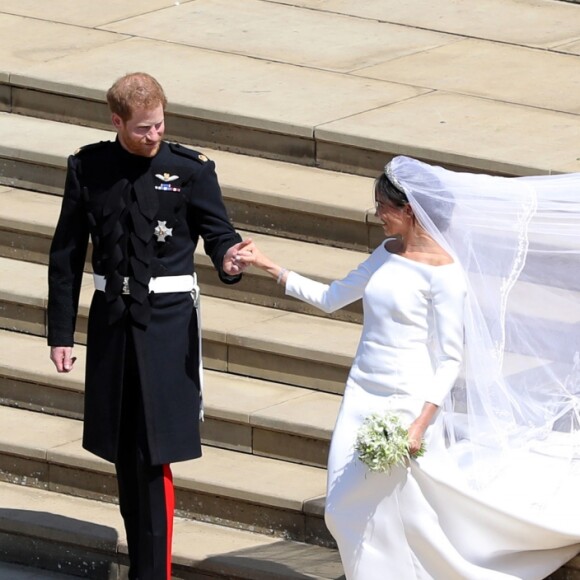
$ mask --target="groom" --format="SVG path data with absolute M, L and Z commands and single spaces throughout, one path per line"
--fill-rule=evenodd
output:
M 95 288 L 88 320 L 83 448 L 115 464 L 119 491 L 119 502 L 126 529 L 130 563 L 129 579 L 158 580 L 171 578 L 171 546 L 174 499 L 170 463 L 201 456 L 199 418 L 202 414 L 200 337 L 197 312 L 199 293 L 192 259 L 199 237 L 224 284 L 238 283 L 243 267 L 236 263 L 235 254 L 252 242 L 243 242 L 229 221 L 212 161 L 203 155 L 179 145 L 163 141 L 166 98 L 161 85 L 147 73 L 133 73 L 118 79 L 106 94 L 117 139 L 88 145 L 69 157 L 61 213 L 51 247 L 49 269 L 48 338 L 51 359 L 59 372 L 70 372 L 74 366 L 73 338 L 89 235 L 92 241 L 92 264 Z

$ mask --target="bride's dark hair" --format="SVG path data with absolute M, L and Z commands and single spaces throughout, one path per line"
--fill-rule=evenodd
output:
M 427 214 L 434 224 L 440 231 L 444 231 L 448 228 L 453 210 L 454 204 L 454 199 L 452 194 L 446 190 L 440 190 L 437 199 L 437 203 L 433 203 L 433 200 L 423 200 L 424 208 Z M 409 204 L 409 198 L 400 186 L 396 185 L 384 172 L 375 179 L 374 189 L 375 195 L 391 203 L 396 207 L 403 207 Z
M 397 207 L 403 207 L 409 203 L 408 196 L 390 180 L 384 172 L 375 180 L 374 189 L 375 195 L 379 195 L 383 200 L 388 201 Z

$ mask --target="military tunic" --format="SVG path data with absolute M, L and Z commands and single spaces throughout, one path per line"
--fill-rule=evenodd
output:
M 195 458 L 201 455 L 199 428 L 200 397 L 197 314 L 190 292 L 150 293 L 148 285 L 150 277 L 188 275 L 194 272 L 194 251 L 200 236 L 222 282 L 235 283 L 240 277 L 227 275 L 221 266 L 228 248 L 242 240 L 228 220 L 213 163 L 204 156 L 179 145 L 163 142 L 153 159 L 126 152 L 117 140 L 87 146 L 69 158 L 62 209 L 51 248 L 49 272 L 48 341 L 50 346 L 72 346 L 83 270 L 89 237 L 93 241 L 92 266 L 95 273 L 106 277 L 106 291 L 95 291 L 90 308 L 88 327 L 83 447 L 108 461 L 115 462 L 120 429 L 123 374 L 129 332 L 134 345 L 144 409 L 151 464 L 158 465 Z

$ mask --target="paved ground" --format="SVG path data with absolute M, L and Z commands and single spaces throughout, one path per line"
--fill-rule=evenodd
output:
M 3 0 L 0 10 L 0 81 L 40 89 L 54 89 L 100 100 L 113 79 L 131 70 L 145 69 L 158 76 L 168 90 L 172 111 L 297 136 L 316 136 L 321 141 L 417 155 L 431 160 L 517 174 L 580 171 L 577 141 L 580 130 L 580 5 L 546 0 L 488 0 L 484 2 L 436 0 L 367 0 L 361 3 L 344 0 L 197 0 L 89 1 L 54 0 L 50 2 Z

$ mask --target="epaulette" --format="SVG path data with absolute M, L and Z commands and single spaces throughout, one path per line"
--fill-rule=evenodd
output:
M 88 144 L 78 148 L 74 153 L 74 155 L 76 155 L 97 149 L 102 147 L 111 143 L 111 141 L 101 141 L 96 143 Z
M 195 150 L 186 147 L 178 143 L 168 143 L 169 146 L 172 152 L 196 161 L 200 163 L 205 163 L 209 160 L 207 156 Z

